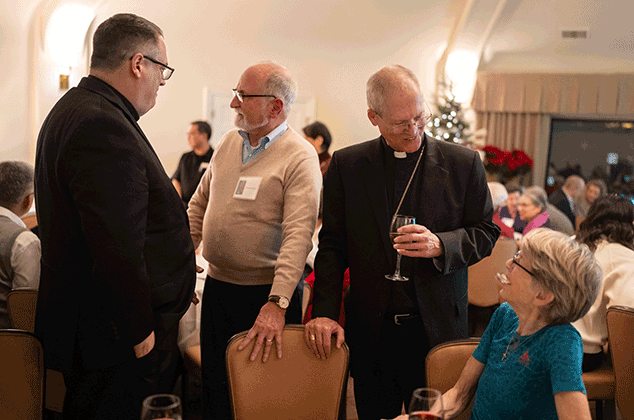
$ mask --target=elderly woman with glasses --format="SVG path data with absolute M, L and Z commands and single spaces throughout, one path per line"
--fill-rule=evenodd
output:
M 587 246 L 592 250 L 603 275 L 599 296 L 587 314 L 573 324 L 581 334 L 584 348 L 583 371 L 592 371 L 599 367 L 605 358 L 604 348 L 608 341 L 606 318 L 608 308 L 617 305 L 634 307 L 634 204 L 622 196 L 612 195 L 596 199 L 591 206 L 584 221 L 580 225 L 576 239 Z
M 467 362 L 456 385 L 443 395 L 445 418 L 451 418 L 462 411 L 475 393 L 475 401 L 472 414 L 473 420 L 490 419 L 591 419 L 583 382 L 581 378 L 582 342 L 580 335 L 570 323 L 580 318 L 589 310 L 597 295 L 601 277 L 601 273 L 588 247 L 561 233 L 546 229 L 535 229 L 522 238 L 520 250 L 507 264 L 507 275 L 497 275 L 501 285 L 500 296 L 505 302 L 495 312 L 477 348 Z

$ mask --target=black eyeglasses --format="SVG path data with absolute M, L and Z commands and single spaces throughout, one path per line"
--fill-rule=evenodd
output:
M 234 96 L 242 103 L 244 99 L 244 98 L 263 97 L 267 97 L 278 98 L 274 95 L 257 95 L 245 94 L 240 91 L 236 89 L 232 89 L 233 93 Z
M 163 80 L 167 81 L 172 75 L 175 69 L 172 68 L 148 56 L 142 56 L 145 58 L 154 63 L 159 65 L 163 67 L 162 75 L 163 79 Z
M 517 251 L 512 260 L 512 263 L 515 264 L 531 276 L 536 277 L 533 273 L 520 264 L 518 261 L 521 251 Z

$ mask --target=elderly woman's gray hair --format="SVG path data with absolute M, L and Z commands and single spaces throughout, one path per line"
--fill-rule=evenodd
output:
M 544 189 L 537 186 L 533 186 L 526 189 L 522 195 L 528 198 L 534 206 L 540 207 L 542 212 L 546 210 L 548 197 Z
M 532 262 L 533 281 L 553 293 L 554 299 L 547 307 L 544 314 L 549 325 L 558 325 L 570 323 L 582 317 L 587 313 L 597 297 L 602 277 L 601 269 L 597 264 L 592 253 L 586 245 L 580 243 L 563 233 L 544 228 L 538 228 L 531 231 L 524 236 L 521 243 L 522 253 L 529 256 Z
M 493 208 L 496 209 L 504 205 L 508 197 L 507 189 L 501 183 L 497 182 L 489 182 L 488 185 L 491 195 Z

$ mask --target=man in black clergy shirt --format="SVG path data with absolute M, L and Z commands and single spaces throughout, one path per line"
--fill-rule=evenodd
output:
M 60 99 L 50 112 L 41 129 L 37 145 L 35 191 L 42 246 L 42 268 L 36 320 L 36 333 L 43 338 L 47 367 L 63 372 L 67 389 L 63 413 L 64 419 L 138 419 L 143 398 L 152 394 L 171 391 L 178 369 L 177 329 L 179 321 L 192 299 L 195 281 L 195 257 L 185 210 L 177 193 L 137 120 L 155 105 L 159 89 L 172 74 L 161 29 L 145 19 L 131 14 L 117 14 L 99 25 L 94 35 L 90 74 Z
M 492 221 L 493 209 L 482 162 L 475 151 L 424 136 L 425 123 L 423 99 L 416 76 L 403 66 L 390 66 L 379 70 L 367 82 L 368 117 L 374 126 L 378 126 L 381 137 L 334 152 L 324 183 L 323 222 L 315 264 L 315 280 L 312 312 L 314 319 L 306 325 L 306 342 L 316 356 L 324 358 L 330 354 L 330 336 L 336 335 L 338 347 L 344 339 L 344 331 L 337 322 L 342 298 L 342 277 L 349 266 L 350 284 L 345 301 L 345 336 L 351 352 L 351 365 L 357 410 L 360 420 L 392 418 L 400 414 L 403 403 L 407 407 L 413 390 L 425 386 L 425 357 L 430 348 L 445 341 L 467 337 L 467 267 L 489 255 L 501 231 Z M 395 213 L 414 216 L 417 224 L 401 227 L 394 246 L 389 239 L 390 222 Z M 384 276 L 394 272 L 397 252 L 402 255 L 401 271 L 408 281 L 391 281 Z

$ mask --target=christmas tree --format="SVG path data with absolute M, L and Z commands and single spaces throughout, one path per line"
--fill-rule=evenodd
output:
M 468 140 L 471 134 L 469 131 L 469 125 L 465 120 L 462 108 L 462 104 L 457 101 L 453 92 L 453 83 L 445 79 L 439 83 L 438 94 L 435 99 L 435 107 L 437 112 L 430 117 L 427 126 L 428 131 L 435 137 L 450 142 L 462 144 Z

